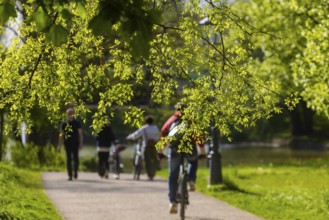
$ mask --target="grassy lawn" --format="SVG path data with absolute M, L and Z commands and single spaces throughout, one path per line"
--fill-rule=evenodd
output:
M 329 155 L 323 152 L 288 152 L 284 154 L 276 152 L 280 149 L 265 154 L 261 150 L 253 151 L 249 150 L 245 151 L 239 150 L 235 152 L 223 151 L 223 184 L 208 187 L 208 180 L 209 170 L 206 166 L 206 161 L 202 161 L 198 171 L 197 190 L 203 193 L 219 199 L 268 220 L 329 220 Z M 43 191 L 41 175 L 41 171 L 30 171 L 13 167 L 9 165 L 0 163 L 0 219 L 43 219 L 56 220 L 61 218 Z M 125 172 L 130 172 L 133 149 L 127 149 L 123 154 L 125 161 Z M 90 148 L 88 153 L 86 148 L 84 157 L 93 158 L 84 162 L 95 163 L 95 148 Z M 167 161 L 162 161 L 162 170 L 157 175 L 168 178 Z M 95 168 L 87 171 L 97 172 Z
M 9 165 L 0 163 L 0 219 L 9 220 L 13 219 L 14 220 L 35 220 L 39 219 L 46 220 L 61 220 L 61 218 L 48 198 L 45 194 L 43 190 L 41 174 L 40 172 L 36 172 L 15 168 Z
M 198 172 L 197 189 L 198 191 L 226 202 L 268 220 L 325 220 L 329 219 L 329 169 L 328 165 L 329 161 L 324 159 L 315 159 L 306 161 L 295 161 L 291 160 L 284 164 L 276 165 L 271 163 L 267 164 L 249 165 L 232 165 L 223 167 L 223 184 L 208 187 L 208 179 L 209 171 L 205 166 L 201 166 Z M 167 170 L 163 170 L 157 174 L 163 177 L 167 177 Z

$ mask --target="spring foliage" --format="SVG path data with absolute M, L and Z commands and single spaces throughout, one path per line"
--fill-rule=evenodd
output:
M 54 1 L 46 5 L 43 1 L 21 1 L 26 18 L 20 25 L 17 38 L 13 39 L 11 47 L 2 49 L 0 72 L 1 79 L 0 84 L 0 109 L 6 109 L 8 119 L 12 125 L 24 122 L 31 128 L 31 110 L 36 104 L 46 111 L 50 120 L 55 124 L 64 117 L 62 108 L 70 103 L 74 105 L 78 116 L 84 119 L 89 111 L 88 105 L 97 103 L 97 110 L 93 116 L 93 126 L 95 130 L 100 128 L 105 116 L 115 117 L 115 109 L 122 106 L 126 111 L 125 123 L 140 125 L 143 112 L 140 108 L 130 105 L 135 93 L 134 86 L 142 84 L 148 74 L 148 86 L 152 88 L 151 98 L 154 102 L 166 105 L 172 104 L 171 100 L 178 97 L 187 104 L 184 118 L 190 122 L 189 134 L 197 135 L 207 129 L 212 121 L 222 134 L 228 137 L 233 129 L 239 130 L 254 125 L 258 119 L 270 116 L 281 111 L 277 104 L 281 101 L 280 91 L 282 84 L 277 80 L 273 80 L 272 75 L 265 71 L 260 70 L 256 64 L 258 60 L 252 57 L 254 47 L 250 30 L 259 35 L 263 36 L 268 34 L 256 29 L 239 16 L 236 10 L 223 1 L 206 1 L 201 6 L 198 0 L 184 1 L 158 1 L 144 0 L 122 1 Z M 285 102 L 292 107 L 298 100 L 293 98 Z M 0 21 L 6 21 L 7 17 L 2 17 Z M 207 19 L 206 23 L 199 23 L 203 19 Z M 114 13 L 104 13 L 107 9 Z
M 254 0 L 237 6 L 244 9 L 242 16 L 251 24 L 263 32 L 270 33 L 266 35 L 253 34 L 253 38 L 252 42 L 264 52 L 263 62 L 259 62 L 258 68 L 274 80 L 281 82 L 280 93 L 286 96 L 293 95 L 301 98 L 307 103 L 309 108 L 328 117 L 328 96 L 329 92 L 328 83 L 328 30 L 329 19 L 327 13 L 329 6 L 329 1 L 296 1 Z

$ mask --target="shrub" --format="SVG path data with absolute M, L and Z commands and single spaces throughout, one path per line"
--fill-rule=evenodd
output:
M 43 147 L 35 145 L 31 143 L 24 146 L 20 143 L 18 143 L 11 148 L 11 160 L 15 166 L 25 168 L 36 169 L 59 170 L 63 170 L 65 166 L 65 162 L 63 154 L 58 153 L 54 147 Z

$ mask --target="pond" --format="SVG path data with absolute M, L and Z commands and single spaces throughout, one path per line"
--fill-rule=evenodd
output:
M 292 149 L 288 147 L 280 147 L 258 146 L 242 146 L 226 145 L 222 145 L 220 150 L 222 157 L 222 165 L 239 164 L 246 164 L 261 163 L 265 164 L 274 163 L 299 163 L 301 164 L 306 163 L 311 160 L 328 160 L 329 163 L 329 150 L 304 150 Z

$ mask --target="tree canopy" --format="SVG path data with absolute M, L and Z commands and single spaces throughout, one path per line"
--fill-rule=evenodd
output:
M 286 96 L 292 94 L 303 99 L 311 109 L 328 117 L 328 75 L 327 71 L 328 67 L 327 61 L 328 49 L 328 30 L 329 19 L 326 12 L 329 10 L 329 1 L 290 1 L 286 2 L 271 0 L 254 0 L 238 6 L 245 9 L 242 16 L 251 24 L 264 32 L 272 33 L 268 35 L 254 35 L 252 42 L 264 52 L 264 56 L 263 61 L 259 63 L 258 68 L 263 71 L 272 76 L 273 80 L 280 81 L 282 84 L 280 93 Z
M 228 137 L 233 129 L 239 130 L 255 124 L 257 120 L 282 111 L 278 104 L 282 101 L 281 91 L 282 81 L 258 67 L 259 60 L 254 58 L 255 48 L 253 35 L 269 38 L 273 35 L 257 28 L 240 16 L 241 8 L 235 8 L 223 1 L 207 0 L 201 6 L 199 0 L 183 1 L 153 1 L 149 0 L 117 1 L 97 1 L 93 0 L 81 1 L 50 1 L 21 1 L 25 20 L 19 24 L 19 34 L 8 48 L 2 48 L 1 55 L 0 109 L 6 110 L 10 126 L 24 122 L 31 128 L 31 111 L 36 104 L 46 111 L 50 120 L 55 124 L 64 117 L 62 108 L 69 104 L 73 104 L 78 115 L 84 118 L 88 112 L 88 104 L 97 104 L 97 110 L 93 117 L 93 125 L 96 130 L 100 128 L 106 115 L 114 118 L 116 108 L 123 107 L 127 110 L 125 123 L 140 124 L 143 111 L 137 106 L 131 104 L 135 93 L 134 86 L 144 83 L 147 76 L 153 102 L 169 106 L 174 96 L 187 104 L 185 119 L 191 122 L 190 132 L 198 133 L 207 129 L 212 121 L 222 134 Z M 1 20 L 4 25 L 10 16 L 15 16 L 12 1 L 1 0 L 0 11 L 9 8 L 9 14 L 3 14 Z M 292 107 L 299 100 L 294 96 L 287 96 L 286 105 Z M 307 64 L 297 63 L 293 66 L 296 70 Z M 284 67 L 278 66 L 271 71 L 276 72 Z M 296 82 L 303 84 L 296 74 Z M 201 19 L 206 19 L 207 23 L 201 23 Z

